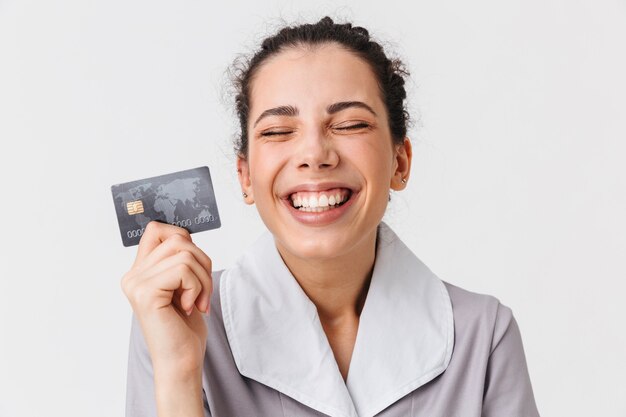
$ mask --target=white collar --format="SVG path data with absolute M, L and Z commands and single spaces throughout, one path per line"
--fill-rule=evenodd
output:
M 377 256 L 366 300 L 360 317 L 358 330 L 346 384 L 342 377 L 319 319 L 316 308 L 287 268 L 276 248 L 272 235 L 268 231 L 239 259 L 233 268 L 225 271 L 221 276 L 220 292 L 224 325 L 237 368 L 241 374 L 271 387 L 320 412 L 335 417 L 371 417 L 443 372 L 450 362 L 454 341 L 454 326 L 451 302 L 445 286 L 400 240 L 386 224 L 381 223 L 378 230 Z

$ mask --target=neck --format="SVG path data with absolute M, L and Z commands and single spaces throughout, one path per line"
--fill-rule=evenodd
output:
M 292 274 L 311 301 L 316 305 L 320 320 L 326 323 L 339 325 L 347 320 L 358 320 L 366 298 L 375 260 L 377 231 L 375 231 L 364 239 L 348 253 L 329 259 L 305 259 L 294 256 L 287 251 L 278 247 L 279 252 Z

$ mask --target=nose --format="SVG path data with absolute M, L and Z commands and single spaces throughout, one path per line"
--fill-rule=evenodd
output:
M 303 169 L 320 170 L 335 168 L 339 162 L 339 156 L 333 142 L 332 138 L 327 137 L 322 129 L 313 129 L 300 137 L 297 157 L 296 161 L 299 169 Z

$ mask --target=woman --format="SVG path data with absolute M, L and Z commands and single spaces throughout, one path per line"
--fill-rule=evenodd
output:
M 404 75 L 400 61 L 389 60 L 364 28 L 334 23 L 328 16 L 315 24 L 286 28 L 263 42 L 262 47 L 238 74 L 236 103 L 241 125 L 241 139 L 237 146 L 239 179 L 245 203 L 255 204 L 269 232 L 243 254 L 232 269 L 211 273 L 211 259 L 196 246 L 183 228 L 151 222 L 142 238 L 134 264 L 121 281 L 134 311 L 128 372 L 127 416 L 203 416 L 224 417 L 259 416 L 464 416 L 537 416 L 519 331 L 510 309 L 493 297 L 471 293 L 440 280 L 381 222 L 391 190 L 404 190 L 410 173 L 412 152 L 406 129 Z

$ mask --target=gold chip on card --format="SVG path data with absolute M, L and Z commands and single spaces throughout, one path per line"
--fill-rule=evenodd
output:
M 137 200 L 137 201 L 128 202 L 126 206 L 127 206 L 127 211 L 129 215 L 133 215 L 143 213 L 144 209 L 143 204 L 141 200 Z

